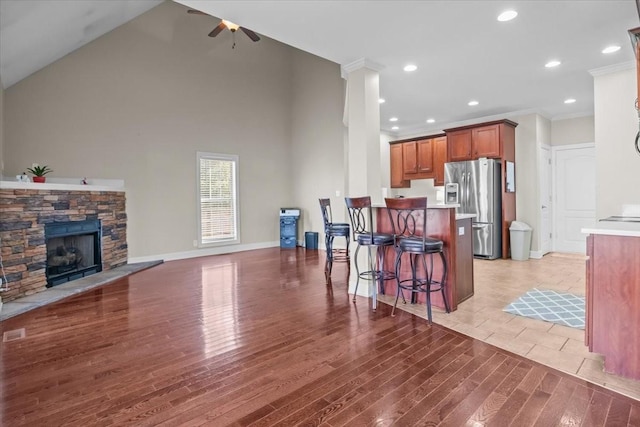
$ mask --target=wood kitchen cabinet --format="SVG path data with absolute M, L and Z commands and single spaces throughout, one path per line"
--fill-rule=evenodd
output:
M 472 160 L 472 137 L 470 129 L 465 129 L 463 130 L 447 132 L 447 139 L 448 159 L 450 162 Z
M 474 160 L 482 157 L 504 159 L 507 153 L 515 150 L 515 127 L 517 124 L 508 120 L 493 122 L 445 130 L 447 136 L 448 158 L 451 162 L 457 161 Z
M 472 150 L 472 154 L 475 159 L 482 157 L 493 158 L 501 158 L 500 125 L 491 125 L 471 129 Z
M 586 310 L 585 342 L 589 350 L 604 355 L 604 371 L 636 380 L 640 380 L 640 318 L 640 237 L 615 235 L 617 230 L 610 234 L 590 234 L 587 238 L 586 287 Z
M 447 139 L 444 134 L 430 136 L 390 142 L 390 182 L 391 188 L 405 188 L 410 187 L 410 180 L 434 178 L 434 185 L 444 185 L 444 164 L 447 160 Z
M 403 162 L 403 149 L 402 144 L 390 144 L 390 184 L 391 188 L 405 188 L 410 187 L 410 181 L 404 179 Z
M 434 138 L 433 143 L 433 162 L 434 184 L 436 186 L 440 186 L 444 185 L 445 181 L 444 165 L 447 161 L 447 137 L 445 136 Z
M 406 142 L 402 144 L 403 154 L 403 170 L 405 179 L 419 179 L 432 177 L 433 171 L 433 139 L 425 139 L 414 141 Z

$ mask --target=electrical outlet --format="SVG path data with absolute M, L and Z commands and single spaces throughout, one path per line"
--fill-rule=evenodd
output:
M 193 240 L 193 247 L 198 247 L 198 242 L 197 240 Z
M 336 197 L 340 197 L 340 191 L 338 190 L 336 190 L 335 195 Z

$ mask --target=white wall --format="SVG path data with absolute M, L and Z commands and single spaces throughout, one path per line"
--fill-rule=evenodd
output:
M 538 231 L 540 227 L 540 222 L 538 208 L 540 191 L 538 169 L 538 153 L 539 145 L 538 138 L 540 116 L 536 114 L 531 114 L 526 116 L 519 117 L 514 120 L 517 124 L 515 137 L 516 145 L 515 152 L 516 156 L 515 169 L 516 177 L 515 181 L 516 189 L 516 220 L 524 222 L 533 227 L 531 251 L 539 251 Z
M 344 196 L 345 170 L 343 153 L 344 147 L 344 126 L 342 122 L 344 91 L 344 81 L 341 77 L 339 65 L 301 51 L 295 50 L 292 55 L 293 72 L 292 77 L 291 163 L 292 199 L 302 211 L 302 216 L 299 226 L 299 239 L 304 239 L 304 231 L 312 231 L 319 232 L 319 245 L 324 245 L 323 224 L 318 198 L 331 198 L 334 222 L 346 222 Z
M 4 104 L 4 91 L 1 79 L 0 82 L 0 179 L 2 179 L 4 170 L 3 171 L 4 159 L 4 108 L 3 110 Z M 0 287 L 4 287 L 4 282 L 0 279 Z M 2 307 L 2 299 L 0 295 L 0 311 Z
M 4 151 L 4 91 L 1 79 L 0 80 L 0 180 L 4 175 L 4 158 L 5 160 Z
M 231 34 L 223 33 L 215 39 L 206 36 L 216 20 L 195 18 L 187 14 L 184 6 L 171 2 L 166 2 L 5 90 L 5 172 L 10 176 L 19 173 L 33 162 L 50 165 L 55 172 L 51 176 L 125 179 L 127 190 L 129 256 L 140 257 L 193 250 L 192 242 L 196 237 L 196 151 L 239 154 L 241 237 L 243 244 L 279 241 L 278 208 L 298 203 L 296 196 L 306 184 L 293 184 L 303 169 L 301 165 L 292 166 L 302 155 L 291 150 L 292 133 L 298 141 L 314 135 L 332 150 L 338 145 L 334 120 L 341 124 L 341 104 L 334 110 L 341 82 L 337 65 L 326 64 L 310 78 L 319 84 L 311 93 L 292 95 L 293 88 L 300 89 L 305 83 L 293 74 L 296 70 L 306 72 L 321 61 L 287 46 L 264 37 L 257 44 L 244 37 L 237 37 L 237 47 L 231 50 Z M 328 80 L 333 84 L 315 112 L 312 100 Z M 321 180 L 320 162 L 304 166 L 304 172 Z M 296 120 L 306 117 L 306 122 L 292 127 L 293 106 L 301 110 L 295 113 Z
M 595 139 L 594 118 L 593 116 L 585 116 L 576 118 L 551 121 L 551 139 L 550 144 L 554 146 L 572 144 L 593 143 Z
M 636 153 L 633 142 L 638 131 L 638 118 L 634 105 L 637 94 L 636 68 L 629 69 L 602 74 L 594 73 L 595 132 L 596 166 L 596 217 L 601 218 L 622 213 L 622 204 L 640 204 L 640 156 Z

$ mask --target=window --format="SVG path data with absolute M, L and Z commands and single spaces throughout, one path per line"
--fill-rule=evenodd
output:
M 239 241 L 237 182 L 238 156 L 199 152 L 197 155 L 198 159 L 198 178 L 199 246 L 205 246 L 226 243 L 235 243 Z

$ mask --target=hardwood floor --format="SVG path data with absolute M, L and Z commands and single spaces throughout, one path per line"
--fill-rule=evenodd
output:
M 354 305 L 346 291 L 346 265 L 335 263 L 332 286 L 324 285 L 324 251 L 266 249 L 235 254 L 169 262 L 74 297 L 2 321 L 2 333 L 25 328 L 25 337 L 2 343 L 1 367 L 0 424 L 4 426 L 107 425 L 218 425 L 253 426 L 292 425 L 497 425 L 529 425 L 640 426 L 640 402 L 615 393 L 466 336 L 401 311 L 392 319 L 388 305 L 380 304 L 376 312 L 371 311 L 369 301 L 361 297 Z

